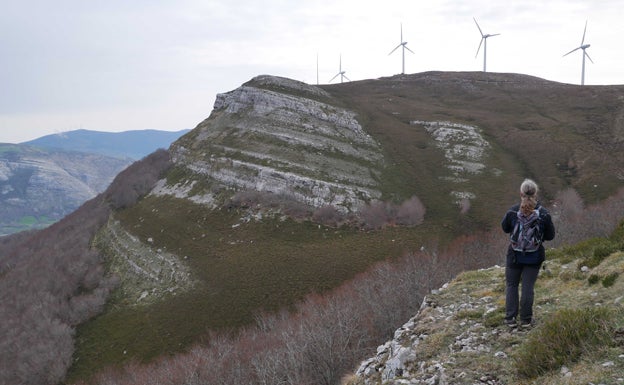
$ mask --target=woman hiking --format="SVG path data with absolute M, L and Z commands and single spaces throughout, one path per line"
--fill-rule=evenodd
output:
M 534 287 L 540 268 L 545 258 L 545 250 L 541 242 L 552 240 L 555 235 L 555 229 L 550 215 L 546 209 L 541 206 L 537 198 L 538 190 L 537 184 L 532 179 L 525 179 L 520 186 L 520 203 L 513 206 L 507 211 L 502 221 L 501 225 L 504 232 L 511 234 L 511 240 L 507 251 L 505 277 L 506 275 L 506 308 L 505 323 L 511 327 L 516 327 L 518 319 L 522 328 L 532 327 L 534 321 L 533 317 Z M 518 291 L 521 282 L 522 286 L 520 300 Z

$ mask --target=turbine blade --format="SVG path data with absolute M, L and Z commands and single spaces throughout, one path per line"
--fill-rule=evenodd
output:
M 500 33 L 496 33 L 498 34 L 491 34 L 487 37 L 491 37 L 500 35 Z
M 347 76 L 343 74 L 342 76 L 349 81 L 351 81 Z
M 401 36 L 400 34 L 401 38 L 401 42 L 403 42 L 403 38 L 402 35 L 403 37 L 402 32 L 402 22 L 401 25 Z
M 581 49 L 581 47 L 578 47 L 565 54 L 562 56 L 564 57 L 575 51 L 579 49 Z
M 334 79 L 340 75 L 342 74 L 340 72 L 337 74 L 329 80 L 329 83 L 331 83 Z
M 587 19 L 586 22 L 583 35 L 581 43 L 581 47 L 583 45 L 586 33 L 587 25 Z
M 473 17 L 473 19 L 475 22 L 475 23 L 477 26 L 481 35 L 483 36 L 483 33 L 479 25 L 476 20 L 477 19 Z
M 390 55 L 397 49 L 403 45 L 401 44 L 397 45 L 389 54 Z
M 588 59 L 593 63 L 591 64 L 594 64 L 593 60 L 591 58 L 588 53 L 584 50 L 583 50 L 585 55 L 586 55 Z
M 415 52 L 414 52 L 405 45 L 404 44 L 404 48 L 411 52 L 411 53 L 415 54 Z
M 475 58 L 477 57 L 481 46 L 485 38 L 482 37 L 481 41 L 480 39 L 480 43 L 479 45 L 476 53 Z

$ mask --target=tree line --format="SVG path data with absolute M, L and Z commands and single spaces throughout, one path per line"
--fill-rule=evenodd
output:
M 105 275 L 102 255 L 90 245 L 96 233 L 108 220 L 111 210 L 128 206 L 135 203 L 141 195 L 146 194 L 171 164 L 167 150 L 159 150 L 121 172 L 105 192 L 85 203 L 78 210 L 45 229 L 1 238 L 0 247 L 0 384 L 56 384 L 63 380 L 72 361 L 75 327 L 101 312 L 110 292 L 117 286 L 116 278 Z

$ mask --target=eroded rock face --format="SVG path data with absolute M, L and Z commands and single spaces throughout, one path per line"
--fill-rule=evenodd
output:
M 0 161 L 0 235 L 11 233 L 34 227 L 40 227 L 53 222 L 72 212 L 83 203 L 105 189 L 117 173 L 130 164 L 130 159 L 120 159 L 94 154 L 60 151 L 48 151 L 20 145 L 4 145 Z M 27 218 L 38 219 L 41 226 L 29 225 Z
M 363 202 L 381 197 L 378 181 L 384 161 L 380 147 L 362 128 L 353 112 L 339 106 L 326 91 L 314 86 L 288 79 L 270 76 L 258 76 L 236 90 L 217 96 L 212 114 L 189 135 L 172 146 L 171 150 L 174 163 L 191 174 L 188 178 L 167 185 L 161 183 L 154 193 L 159 194 L 172 194 L 207 203 L 214 202 L 215 191 L 228 191 L 232 194 L 237 191 L 252 190 L 281 194 L 315 207 L 332 204 L 346 211 L 357 209 Z M 189 188 L 190 183 L 202 179 L 203 189 Z

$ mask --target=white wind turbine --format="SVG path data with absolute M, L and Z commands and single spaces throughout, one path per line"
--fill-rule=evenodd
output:
M 339 71 L 329 82 L 331 83 L 336 77 L 340 76 L 341 84 L 343 81 L 343 79 L 348 79 L 346 80 L 351 81 L 345 76 L 346 71 L 343 71 L 341 67 L 341 54 L 340 56 Z
M 484 56 L 483 72 L 486 72 L 486 68 L 487 46 L 487 39 L 490 37 L 501 35 L 499 33 L 495 34 L 483 34 L 483 33 L 481 29 L 475 18 L 473 16 L 473 19 L 478 28 L 480 33 L 482 37 L 477 51 L 475 57 L 475 59 L 478 55 L 481 46 L 483 43 L 484 49 L 483 58 Z
M 582 70 L 581 85 L 584 85 L 585 75 L 585 57 L 587 57 L 593 64 L 593 61 L 586 51 L 586 49 L 590 47 L 590 44 L 584 44 L 585 34 L 586 36 L 587 20 L 585 26 L 585 27 L 582 39 L 580 46 L 563 55 L 564 57 L 573 52 L 577 50 L 582 49 L 583 53 L 582 62 Z
M 406 49 L 412 53 L 415 53 L 406 46 L 407 42 L 403 41 L 402 30 L 402 24 L 401 22 L 401 27 L 400 44 L 395 47 L 389 54 L 390 55 L 400 47 L 402 47 L 402 72 L 400 73 L 404 74 L 405 72 L 405 51 Z

